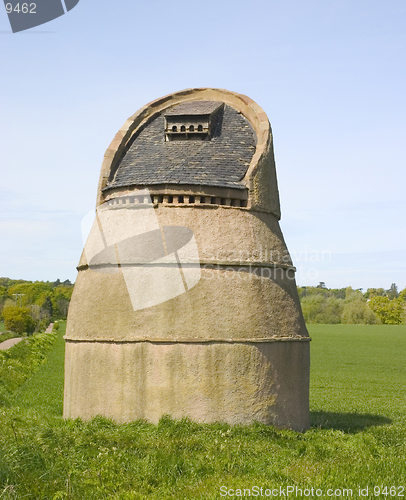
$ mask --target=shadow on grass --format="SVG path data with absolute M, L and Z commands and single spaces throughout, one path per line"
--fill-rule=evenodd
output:
M 315 428 L 340 430 L 346 433 L 354 433 L 362 431 L 369 427 L 381 425 L 386 425 L 392 422 L 389 418 L 379 415 L 352 413 L 342 413 L 334 412 L 316 411 L 311 413 L 311 427 Z

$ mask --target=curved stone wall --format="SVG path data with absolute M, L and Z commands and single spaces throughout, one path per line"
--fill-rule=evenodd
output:
M 79 272 L 70 305 L 66 335 L 66 358 L 64 416 L 68 418 L 90 418 L 100 413 L 122 423 L 141 417 L 156 423 L 164 413 L 176 418 L 187 416 L 202 422 L 248 423 L 256 421 L 304 431 L 309 425 L 309 339 L 301 309 L 295 281 L 295 270 L 279 226 L 280 211 L 270 127 L 265 113 L 249 98 L 223 90 L 207 89 L 190 89 L 157 100 L 143 108 L 126 122 L 107 151 L 102 167 L 98 191 L 97 215 L 78 267 Z M 252 126 L 257 138 L 256 149 L 243 180 L 243 189 L 224 189 L 202 185 L 122 186 L 118 189 L 105 189 L 134 134 L 157 113 L 177 103 L 192 100 L 221 101 L 242 113 Z

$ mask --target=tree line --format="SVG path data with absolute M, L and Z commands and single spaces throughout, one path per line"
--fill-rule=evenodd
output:
M 387 290 L 380 288 L 369 288 L 364 294 L 360 288 L 355 290 L 350 287 L 338 289 L 328 289 L 322 281 L 317 287 L 306 286 L 298 287 L 298 291 L 304 316 L 307 323 L 343 324 L 406 324 L 406 288 L 400 292 L 395 283 Z M 50 322 L 60 319 L 66 319 L 70 300 L 74 285 L 68 280 L 62 282 L 58 279 L 54 282 L 14 280 L 7 278 L 0 278 L 0 321 L 4 321 L 6 329 L 20 334 L 25 333 L 31 334 L 37 331 L 43 331 Z
M 0 321 L 4 321 L 5 325 L 5 329 L 20 334 L 24 333 L 31 334 L 37 331 L 43 331 L 50 322 L 61 319 L 66 319 L 70 300 L 73 289 L 73 284 L 68 280 L 61 282 L 59 279 L 54 282 L 15 280 L 7 278 L 0 278 Z
M 307 323 L 313 323 L 336 324 L 340 323 L 349 324 L 388 324 L 393 325 L 406 324 L 406 288 L 400 292 L 394 282 L 388 290 L 381 288 L 369 288 L 364 294 L 360 288 L 355 290 L 350 287 L 338 289 L 328 289 L 322 281 L 317 287 L 298 287 L 299 296 L 304 316 Z

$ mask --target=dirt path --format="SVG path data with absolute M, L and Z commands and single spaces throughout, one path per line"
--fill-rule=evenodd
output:
M 0 343 L 0 350 L 5 350 L 13 346 L 19 342 L 23 340 L 24 339 L 20 337 L 18 338 L 14 338 L 6 340 L 5 341 Z

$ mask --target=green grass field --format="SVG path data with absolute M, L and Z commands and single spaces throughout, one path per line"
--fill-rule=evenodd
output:
M 55 415 L 62 415 L 63 409 L 64 360 L 64 345 L 63 334 L 64 330 L 58 336 L 56 342 L 48 356 L 47 361 L 36 374 L 27 381 L 15 394 L 13 400 L 13 406 L 25 408 L 34 408 L 38 411 L 43 411 Z
M 6 329 L 5 328 L 4 322 L 0 322 L 0 332 L 2 332 Z
M 15 394 L 11 406 L 0 408 L 0 499 L 76 500 L 191 499 L 212 499 L 244 496 L 261 496 L 289 498 L 341 496 L 350 497 L 348 489 L 353 491 L 352 498 L 382 498 L 406 496 L 406 423 L 406 326 L 310 325 L 312 339 L 311 406 L 312 428 L 303 434 L 260 425 L 232 427 L 224 424 L 200 425 L 186 420 L 177 422 L 165 417 L 157 427 L 140 421 L 120 426 L 100 417 L 86 423 L 79 421 L 63 421 L 61 417 L 63 384 L 63 349 L 62 330 L 46 362 Z M 294 491 L 288 495 L 287 487 L 302 488 L 302 496 Z M 314 488 L 313 496 L 306 494 L 305 488 Z M 364 489 L 364 496 L 359 496 L 359 487 Z

